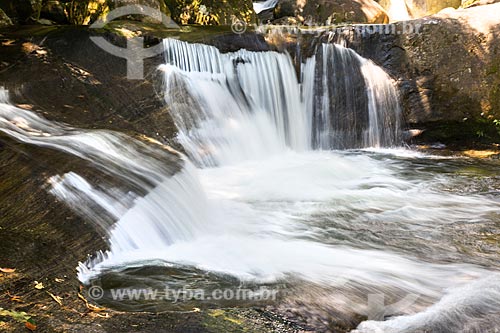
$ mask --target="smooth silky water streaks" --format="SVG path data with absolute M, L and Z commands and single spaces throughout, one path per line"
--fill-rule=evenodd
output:
M 390 318 L 386 321 L 368 321 L 361 323 L 353 333 L 375 333 L 382 332 L 386 333 L 411 332 L 495 332 L 500 325 L 499 311 L 500 305 L 500 273 L 478 280 L 461 287 L 451 288 L 440 301 L 421 312 L 414 314 Z
M 264 1 L 254 1 L 253 4 L 254 11 L 258 14 L 266 10 L 268 10 L 272 9 L 276 7 L 279 1 L 280 0 L 266 0 Z
M 421 309 L 440 298 L 445 287 L 452 285 L 460 286 L 475 278 L 488 275 L 487 271 L 477 266 L 460 263 L 475 260 L 465 255 L 457 257 L 448 251 L 456 245 L 448 238 L 443 246 L 438 241 L 450 230 L 446 225 L 471 222 L 483 223 L 498 209 L 498 201 L 480 196 L 461 196 L 434 189 L 433 173 L 427 174 L 428 182 L 419 181 L 419 175 L 410 179 L 397 167 L 402 164 L 411 169 L 411 162 L 401 161 L 401 157 L 379 159 L 381 155 L 362 153 L 305 153 L 312 149 L 350 148 L 398 146 L 400 139 L 400 107 L 392 81 L 381 69 L 351 50 L 335 45 L 322 45 L 320 52 L 301 66 L 301 82 L 297 81 L 290 57 L 270 52 L 255 53 L 246 51 L 224 54 L 210 46 L 166 40 L 165 97 L 179 129 L 179 140 L 198 165 L 211 167 L 201 171 L 201 177 L 216 212 L 220 234 L 205 235 L 190 242 L 177 243 L 171 247 L 166 260 L 188 263 L 199 268 L 236 276 L 243 280 L 274 281 L 299 279 L 323 286 L 322 297 L 328 297 L 328 286 L 353 295 L 353 300 L 362 301 L 355 289 L 396 295 L 396 299 L 410 293 L 419 294 L 419 305 L 401 311 Z M 347 301 L 341 311 L 360 311 Z M 416 253 L 427 261 L 411 259 Z M 292 98 L 294 109 L 285 103 Z M 441 262 L 456 262 L 446 266 Z M 367 230 L 377 231 L 372 236 Z
M 334 320 L 332 309 L 351 318 L 364 314 L 367 294 L 386 294 L 396 301 L 411 293 L 419 296 L 415 304 L 386 315 L 410 314 L 422 310 L 449 293 L 447 287 L 461 288 L 477 278 L 488 278 L 490 270 L 499 270 L 498 265 L 475 252 L 461 252 L 454 235 L 450 240 L 450 226 L 471 224 L 494 229 L 499 198 L 478 194 L 460 194 L 460 190 L 446 191 L 440 186 L 452 177 L 442 172 L 449 166 L 443 161 L 443 169 L 420 170 L 421 164 L 436 166 L 436 159 L 356 151 L 326 151 L 336 147 L 348 148 L 397 145 L 397 110 L 394 88 L 388 77 L 351 51 L 337 46 L 322 46 L 322 54 L 306 61 L 301 70 L 301 83 L 297 78 L 289 56 L 272 52 L 256 53 L 245 51 L 223 54 L 213 47 L 167 40 L 165 44 L 167 63 L 163 68 L 165 75 L 165 98 L 179 129 L 179 140 L 195 163 L 205 168 L 197 171 L 187 167 L 175 176 L 158 182 L 126 212 L 107 201 L 111 196 L 106 196 L 72 176 L 67 178 L 68 186 L 82 188 L 102 200 L 100 206 L 111 207 L 119 222 L 111 229 L 112 250 L 80 267 L 79 278 L 86 283 L 103 281 L 109 273 L 121 273 L 126 280 L 126 269 L 154 265 L 206 271 L 221 277 L 230 275 L 240 283 L 284 283 L 292 293 L 282 304 L 302 304 L 303 313 L 326 308 L 324 320 Z M 349 132 L 351 122 L 339 123 L 343 115 L 356 121 L 359 132 Z M 147 276 L 135 276 L 129 286 L 148 284 Z M 179 275 L 157 277 L 156 283 L 168 283 Z M 358 110 L 347 98 L 359 98 L 363 100 Z M 342 78 L 343 69 L 355 73 L 353 78 Z M 471 314 L 467 309 L 460 320 L 466 322 Z M 165 224 L 164 218 L 174 214 L 174 222 Z M 317 120 L 330 117 L 327 127 Z M 344 295 L 344 301 L 336 303 L 338 294 Z M 331 84 L 337 84 L 333 93 L 329 93 Z M 164 302 L 155 309 L 168 308 Z M 310 151 L 316 147 L 325 151 Z M 197 172 L 202 184 L 197 183 Z
M 210 214 L 207 210 L 206 199 L 195 174 L 194 167 L 178 153 L 161 147 L 154 147 L 133 139 L 121 133 L 101 130 L 86 130 L 73 128 L 61 123 L 51 122 L 33 113 L 14 106 L 8 103 L 8 94 L 3 88 L 0 92 L 0 131 L 21 142 L 59 150 L 87 161 L 93 166 L 114 178 L 119 179 L 126 191 L 117 189 L 108 184 L 95 186 L 76 173 L 70 172 L 61 176 L 57 175 L 50 178 L 51 188 L 50 192 L 105 230 L 109 236 L 110 251 L 105 256 L 133 249 L 143 249 L 158 248 L 193 237 L 195 233 L 203 233 L 207 225 Z M 90 267 L 103 258 L 89 262 Z M 194 203 L 196 210 L 191 209 Z
M 423 164 L 443 163 L 442 170 L 448 170 L 448 159 L 437 161 L 416 155 L 349 152 L 319 152 L 299 153 L 289 152 L 268 159 L 248 161 L 223 167 L 200 169 L 201 182 L 206 191 L 214 214 L 211 230 L 189 241 L 176 242 L 170 246 L 152 250 L 124 251 L 95 266 L 84 278 L 96 282 L 100 279 L 98 274 L 146 264 L 153 258 L 193 267 L 223 276 L 227 275 L 237 277 L 243 283 L 285 283 L 291 295 L 285 301 L 285 305 L 298 303 L 309 310 L 330 305 L 337 311 L 348 315 L 362 314 L 368 310 L 362 300 L 368 293 L 388 295 L 388 301 L 396 302 L 408 295 L 418 295 L 417 302 L 404 309 L 399 308 L 386 315 L 396 315 L 423 310 L 448 292 L 446 288 L 464 286 L 476 279 L 491 275 L 484 267 L 495 264 L 465 252 L 457 257 L 455 241 L 447 237 L 449 232 L 460 223 L 476 223 L 484 226 L 489 219 L 488 215 L 498 212 L 498 200 L 487 196 L 451 194 L 439 190 L 440 183 L 435 181 L 436 171 L 416 170 Z M 320 295 L 323 300 L 321 304 L 309 304 Z M 405 170 L 415 170 L 415 177 L 405 174 Z M 415 259 L 413 254 L 417 254 L 422 260 Z M 325 318 L 332 314 L 325 310 Z
M 252 52 L 241 50 L 235 53 L 221 54 L 215 47 L 198 44 L 192 44 L 166 39 L 165 44 L 167 65 L 162 66 L 165 76 L 165 98 L 179 131 L 179 140 L 191 158 L 201 166 L 210 166 L 235 162 L 246 159 L 263 157 L 273 155 L 288 148 L 300 151 L 309 149 L 308 126 L 306 116 L 300 96 L 300 88 L 291 59 L 288 55 L 274 52 Z
M 397 93 L 390 77 L 379 67 L 369 60 L 363 58 L 352 50 L 335 44 L 321 44 L 314 61 L 310 59 L 305 62 L 304 70 L 310 71 L 314 67 L 315 75 L 304 75 L 305 96 L 312 121 L 312 143 L 314 148 L 325 149 L 338 149 L 372 147 L 392 147 L 401 145 L 401 112 Z
M 215 47 L 199 44 L 191 44 L 167 38 L 164 42 L 166 63 L 162 68 L 165 74 L 165 99 L 179 131 L 178 139 L 189 155 L 198 165 L 205 166 L 223 165 L 249 159 L 258 159 L 288 150 L 303 151 L 314 149 L 353 148 L 391 146 L 400 145 L 400 112 L 397 93 L 390 77 L 370 61 L 361 57 L 351 50 L 335 44 L 322 44 L 320 52 L 301 66 L 300 83 L 290 55 L 273 52 L 252 52 L 244 50 L 222 54 Z

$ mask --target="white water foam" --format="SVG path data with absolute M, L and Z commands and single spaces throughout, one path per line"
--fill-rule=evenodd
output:
M 265 158 L 287 150 L 304 151 L 315 149 L 374 147 L 399 145 L 400 110 L 397 95 L 393 82 L 385 72 L 370 61 L 361 57 L 351 50 L 338 45 L 324 44 L 318 54 L 319 62 L 312 56 L 302 67 L 301 82 L 299 82 L 291 57 L 287 54 L 272 52 L 250 52 L 245 50 L 223 54 L 214 47 L 200 44 L 191 44 L 167 38 L 164 42 L 167 65 L 161 67 L 165 74 L 165 99 L 179 131 L 178 138 L 190 157 L 200 166 L 226 165 L 244 160 Z
M 95 204 L 109 213 L 117 222 L 110 230 L 110 251 L 79 267 L 79 277 L 83 283 L 97 276 L 105 269 L 139 265 L 158 260 L 187 265 L 252 281 L 277 281 L 291 278 L 339 288 L 347 283 L 383 293 L 388 287 L 436 300 L 450 292 L 447 287 L 461 288 L 474 279 L 487 278 L 490 273 L 484 268 L 464 263 L 431 263 L 363 240 L 363 236 L 356 232 L 347 243 L 327 233 L 335 222 L 342 227 L 363 225 L 366 235 L 382 224 L 385 229 L 395 225 L 411 235 L 431 239 L 442 235 L 440 229 L 459 220 L 475 220 L 498 210 L 498 200 L 478 196 L 461 196 L 432 189 L 432 181 L 412 181 L 397 173 L 398 162 L 376 159 L 361 153 L 314 151 L 313 133 L 326 140 L 318 147 L 326 150 L 337 136 L 329 125 L 324 128 L 312 126 L 314 117 L 324 114 L 333 103 L 318 91 L 318 83 L 327 86 L 330 61 L 326 61 L 319 77 L 302 70 L 302 84 L 297 79 L 290 58 L 284 54 L 241 52 L 222 55 L 215 48 L 167 40 L 166 99 L 179 129 L 179 139 L 193 160 L 206 169 L 196 170 L 187 163 L 183 171 L 174 175 L 154 149 L 146 154 L 141 150 L 146 148 L 122 135 L 101 131 L 83 131 L 47 121 L 29 112 L 4 103 L 0 105 L 0 130 L 20 141 L 62 150 L 84 159 L 148 192 L 144 197 L 132 194 L 122 201 L 106 189 L 95 188 L 80 176 L 72 173 L 53 179 L 55 194 L 76 206 Z M 361 134 L 363 144 L 383 145 L 382 131 L 386 131 L 383 102 L 394 97 L 381 72 L 361 67 L 356 70 L 362 74 L 368 113 L 361 115 L 368 120 Z M 328 54 L 355 59 L 352 66 L 362 62 L 350 51 L 325 46 L 323 56 Z M 307 60 L 305 67 L 316 71 L 318 59 Z M 378 76 L 383 78 L 384 86 L 373 86 Z

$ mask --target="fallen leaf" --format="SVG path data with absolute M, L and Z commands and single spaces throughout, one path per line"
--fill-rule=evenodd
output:
M 101 318 L 108 318 L 110 317 L 108 313 L 102 313 L 104 314 L 98 313 L 93 313 L 93 315 Z
M 84 301 L 87 308 L 88 309 L 94 312 L 102 312 L 106 310 L 105 308 L 101 308 L 92 304 L 89 303 L 82 294 L 78 293 L 78 298 L 79 298 Z
M 25 323 L 25 327 L 30 330 L 33 331 L 37 329 L 37 327 L 33 320 L 31 319 L 30 319 Z
M 7 294 L 10 298 L 11 301 L 19 302 L 23 302 L 21 298 L 20 297 L 16 295 L 11 295 L 8 291 Z
M 54 299 L 54 301 L 56 301 L 60 306 L 64 305 L 62 303 L 62 298 L 51 293 L 47 291 L 47 292 L 52 299 Z
M 44 289 L 43 283 L 41 282 L 35 281 L 35 289 L 41 290 Z
M 102 312 L 106 310 L 105 308 L 102 308 L 89 303 L 88 302 L 87 306 L 89 310 L 96 312 Z
M 7 273 L 14 273 L 16 269 L 14 268 L 0 268 L 0 272 Z
M 60 278 L 55 278 L 55 282 L 61 283 L 65 281 L 64 279 Z
M 202 310 L 199 308 L 195 308 L 197 307 L 193 308 L 193 311 L 191 312 L 199 312 Z

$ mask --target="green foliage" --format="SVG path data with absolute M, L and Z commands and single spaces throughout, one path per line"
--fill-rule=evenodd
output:
M 463 8 L 467 8 L 472 6 L 476 4 L 477 3 L 479 3 L 479 0 L 462 0 L 461 6 L 459 7 Z
M 180 24 L 217 25 L 230 25 L 234 19 L 250 22 L 254 21 L 254 13 L 251 0 L 247 0 L 166 0 L 165 1 L 173 16 L 174 21 Z
M 110 7 L 107 0 L 87 0 L 89 1 L 81 0 L 74 0 L 66 4 L 66 10 L 69 21 L 73 24 L 80 25 L 85 25 L 90 24 L 98 19 L 102 16 L 109 12 Z
M 7 310 L 0 308 L 0 317 L 5 317 L 10 318 L 16 321 L 21 323 L 30 322 L 32 321 L 30 316 L 25 312 L 19 312 L 15 311 Z
M 482 114 L 482 118 L 478 119 L 476 125 L 474 125 L 475 131 L 476 136 L 480 139 L 484 139 L 497 140 L 500 136 L 500 119 L 494 118 L 490 115 L 491 116 L 486 116 Z

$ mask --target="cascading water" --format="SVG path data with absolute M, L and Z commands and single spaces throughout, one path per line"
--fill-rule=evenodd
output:
M 179 140 L 192 159 L 200 165 L 208 166 L 229 163 L 251 158 L 273 155 L 289 147 L 298 150 L 305 150 L 309 147 L 307 135 L 307 121 L 300 98 L 300 89 L 291 60 L 287 55 L 276 53 L 260 53 L 243 50 L 232 54 L 220 54 L 218 50 L 211 46 L 184 43 L 173 40 L 165 40 L 167 64 L 162 68 L 165 72 L 166 100 L 179 131 Z
M 109 233 L 111 253 L 135 249 L 155 248 L 172 243 L 176 240 L 188 239 L 198 232 L 203 232 L 206 218 L 204 195 L 195 175 L 191 174 L 194 170 L 188 161 L 184 161 L 178 153 L 162 149 L 157 149 L 117 132 L 98 130 L 85 130 L 73 128 L 66 125 L 49 121 L 29 111 L 21 109 L 9 104 L 7 91 L 0 88 L 0 131 L 19 141 L 39 146 L 60 150 L 92 163 L 96 168 L 126 184 L 129 191 L 125 192 L 112 188 L 104 189 L 96 188 L 79 175 L 73 172 L 60 176 L 53 176 L 48 180 L 52 185 L 51 192 L 80 213 L 85 215 Z M 189 206 L 189 200 L 197 200 L 197 211 L 193 211 Z M 143 233 L 146 237 L 140 238 Z M 118 219 L 120 223 L 114 224 Z M 175 240 L 171 237 L 175 234 Z
M 396 91 L 391 80 L 385 72 L 368 60 L 364 59 L 351 50 L 335 44 L 323 44 L 316 58 L 308 59 L 302 70 L 302 84 L 298 79 L 290 55 L 273 52 L 251 52 L 243 50 L 233 53 L 222 54 L 214 47 L 168 39 L 164 41 L 167 65 L 162 67 L 165 72 L 166 100 L 179 130 L 179 140 L 190 156 L 200 165 L 211 166 L 271 155 L 287 149 L 302 151 L 319 148 L 324 149 L 396 146 L 400 144 L 400 110 Z
M 266 10 L 268 10 L 272 9 L 276 7 L 279 1 L 280 0 L 267 0 L 265 1 L 255 1 L 253 4 L 254 11 L 258 14 Z
M 240 51 L 223 55 L 215 47 L 165 40 L 166 63 L 161 69 L 165 72 L 165 98 L 179 131 L 178 139 L 191 159 L 201 169 L 195 169 L 185 160 L 183 169 L 173 176 L 172 157 L 162 149 L 144 145 L 121 134 L 99 131 L 83 131 L 47 121 L 29 112 L 0 101 L 0 130 L 20 141 L 61 150 L 93 162 L 95 166 L 130 185 L 124 199 L 110 188 L 96 187 L 74 173 L 52 178 L 52 192 L 94 220 L 102 218 L 97 212 L 84 207 L 101 207 L 116 223 L 109 228 L 110 251 L 79 266 L 79 277 L 83 283 L 95 282 L 113 272 L 125 277 L 123 281 L 135 281 L 133 275 L 127 276 L 127 268 L 142 266 L 179 266 L 238 278 L 237 283 L 282 283 L 291 292 L 275 308 L 295 311 L 300 318 L 311 317 L 311 324 L 325 330 L 329 322 L 363 315 L 375 320 L 363 322 L 358 328 L 360 332 L 421 330 L 438 331 L 446 326 L 457 332 L 472 324 L 484 330 L 500 324 L 496 310 L 500 306 L 498 260 L 465 244 L 456 245 L 462 240 L 457 232 L 465 230 L 468 237 L 479 237 L 481 230 L 495 230 L 499 199 L 485 192 L 460 192 L 476 180 L 463 173 L 468 162 L 431 157 L 403 150 L 335 151 L 330 149 L 395 146 L 399 143 L 399 106 L 392 82 L 383 70 L 349 50 L 336 45 L 321 45 L 316 56 L 305 61 L 298 74 L 288 54 Z M 392 305 L 409 295 L 413 297 L 403 306 L 386 307 L 368 302 L 368 295 L 385 295 Z M 177 270 L 171 275 L 156 275 L 139 280 L 138 284 L 180 282 Z M 399 316 L 383 322 L 384 316 Z M 369 315 L 375 312 L 383 315 L 375 318 Z M 488 294 L 479 293 L 486 287 Z
M 314 95 L 312 105 L 307 106 L 312 113 L 313 147 L 324 149 L 340 148 L 385 147 L 400 145 L 400 120 L 401 114 L 396 91 L 390 79 L 382 69 L 360 56 L 350 49 L 333 44 L 322 44 L 316 58 L 316 72 L 314 84 L 306 83 L 312 90 L 307 93 Z

